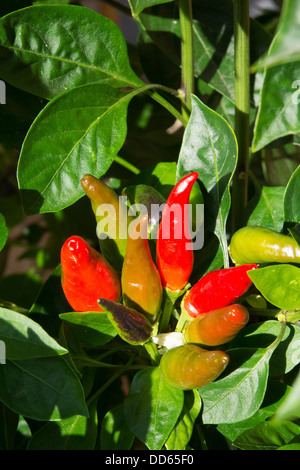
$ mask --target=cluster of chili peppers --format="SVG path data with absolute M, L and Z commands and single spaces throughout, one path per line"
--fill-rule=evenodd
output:
M 219 377 L 227 365 L 229 358 L 223 347 L 234 338 L 249 321 L 248 311 L 239 301 L 252 284 L 247 272 L 258 267 L 259 262 L 300 262 L 300 249 L 297 243 L 291 238 L 260 227 L 245 227 L 234 234 L 229 248 L 234 267 L 220 269 L 208 273 L 191 287 L 189 281 L 194 265 L 193 250 L 186 247 L 189 240 L 189 216 L 184 209 L 189 203 L 192 188 L 198 177 L 198 172 L 193 172 L 180 180 L 173 189 L 164 205 L 161 220 L 151 220 L 148 215 L 132 216 L 127 205 L 121 203 L 116 192 L 100 180 L 90 175 L 85 175 L 81 182 L 82 187 L 89 198 L 96 218 L 101 254 L 79 236 L 71 236 L 64 244 L 61 251 L 62 287 L 70 306 L 77 312 L 94 311 L 105 312 L 121 338 L 132 345 L 156 343 L 161 354 L 160 367 L 165 380 L 175 387 L 186 390 L 202 387 Z M 134 191 L 146 205 L 160 200 L 160 195 L 152 188 L 140 184 Z M 170 331 L 169 315 L 175 302 L 182 296 L 181 311 L 182 326 L 174 332 Z M 126 236 L 120 237 L 108 232 L 104 238 L 100 232 L 104 218 L 111 217 L 112 227 L 130 227 Z M 155 256 L 149 247 L 149 229 L 158 224 L 158 234 L 155 246 Z M 170 219 L 170 209 L 175 204 L 182 208 L 180 220 L 175 213 Z M 115 209 L 109 216 L 101 210 L 107 204 Z M 175 334 L 177 339 L 170 347 L 167 337 Z M 178 238 L 175 233 L 180 224 L 182 237 Z M 130 189 L 124 194 L 133 194 Z M 168 227 L 163 226 L 168 219 Z

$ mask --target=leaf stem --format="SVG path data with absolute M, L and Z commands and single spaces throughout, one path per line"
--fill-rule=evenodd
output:
M 188 120 L 191 109 L 191 98 L 194 88 L 194 80 L 193 57 L 193 27 L 192 4 L 192 0 L 179 0 L 179 14 L 181 34 L 181 56 L 182 78 L 182 84 L 181 86 L 185 96 L 185 103 L 182 104 L 182 115 Z
M 127 169 L 136 175 L 140 173 L 140 170 L 134 165 L 127 161 L 123 158 L 119 156 L 116 156 L 115 158 L 115 162 Z
M 235 132 L 239 149 L 237 167 L 233 180 L 232 195 L 232 202 L 233 232 L 237 228 L 236 226 L 241 219 L 240 214 L 247 204 L 248 200 L 248 178 L 249 156 L 249 124 L 250 102 L 250 78 L 249 55 L 249 36 L 250 32 L 249 7 L 249 0 L 234 0 L 234 29 L 235 51 Z

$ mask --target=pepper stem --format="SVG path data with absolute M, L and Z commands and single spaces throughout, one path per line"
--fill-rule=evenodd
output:
M 164 333 L 168 331 L 169 324 L 176 300 L 180 297 L 191 287 L 189 283 L 181 290 L 173 291 L 167 288 L 164 288 L 163 297 L 163 304 L 162 313 L 160 321 L 159 330 L 160 333 Z

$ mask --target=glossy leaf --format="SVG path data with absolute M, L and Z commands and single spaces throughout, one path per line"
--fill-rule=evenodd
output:
M 280 447 L 287 444 L 296 439 L 300 441 L 300 426 L 289 422 L 280 423 L 272 421 L 267 421 L 259 424 L 241 434 L 232 444 L 243 450 L 276 450 Z
M 124 416 L 124 405 L 119 405 L 114 407 L 106 413 L 102 422 L 100 436 L 100 444 L 101 450 L 129 450 L 133 443 L 134 439 L 134 435 L 128 426 Z
M 284 223 L 283 204 L 283 200 L 285 188 L 280 186 L 278 187 L 274 187 L 262 186 L 260 193 L 257 199 L 255 198 L 253 211 L 252 210 L 247 222 L 247 225 L 251 225 L 262 226 L 279 232 L 282 230 Z
M 275 66 L 265 71 L 260 98 L 259 108 L 255 122 L 252 145 L 252 151 L 257 152 L 275 140 L 287 135 L 296 134 L 300 132 L 299 81 L 299 65 L 296 61 L 291 63 L 280 66 Z
M 286 222 L 293 222 L 300 223 L 300 165 L 294 172 L 291 177 L 286 187 L 284 195 L 284 213 Z
M 300 392 L 300 375 L 299 372 L 296 378 L 292 385 L 292 388 L 289 393 L 281 404 L 276 413 L 274 419 L 278 421 L 293 420 L 300 417 L 300 398 L 299 400 Z
M 199 414 L 201 407 L 201 400 L 196 390 L 185 391 L 184 398 L 184 403 L 182 412 L 178 419 L 178 421 L 176 425 L 173 429 L 165 445 L 167 450 L 185 450 L 187 445 L 191 438 L 194 427 L 195 421 Z
M 97 415 L 94 403 L 93 406 L 89 406 L 89 416 L 76 415 L 69 418 L 53 422 L 49 422 L 37 430 L 33 435 L 28 443 L 27 450 L 93 450 L 95 446 L 97 437 Z
M 57 356 L 16 361 L 8 361 L 4 366 L 0 368 L 0 400 L 15 412 L 25 417 L 43 421 L 65 419 L 78 414 L 84 416 L 88 416 L 88 412 L 86 406 L 82 387 L 76 375 L 67 362 L 61 357 Z
M 108 319 L 106 314 L 101 312 L 68 312 L 60 315 L 61 320 L 69 324 L 74 332 L 84 344 L 91 346 L 99 346 L 107 343 L 116 336 L 117 332 Z
M 229 366 L 231 373 L 211 384 L 200 389 L 199 392 L 203 405 L 202 419 L 204 424 L 232 423 L 241 421 L 246 419 L 253 415 L 260 407 L 264 398 L 268 381 L 269 367 L 269 361 L 274 348 L 256 349 L 245 348 L 227 351 L 230 358 Z
M 126 44 L 123 35 L 114 22 L 88 8 L 72 5 L 46 5 L 30 7 L 16 11 L 0 19 L 0 75 L 3 80 L 30 93 L 50 99 L 68 89 L 91 82 L 97 82 L 116 87 L 129 86 L 133 87 L 140 86 L 142 83 L 132 70 L 128 60 Z M 96 40 L 91 40 L 94 36 L 97 31 Z
M 284 310 L 292 310 L 300 307 L 300 268 L 292 265 L 284 264 L 280 265 L 269 266 L 255 270 L 258 272 L 249 272 L 249 276 L 253 282 L 253 283 L 263 296 L 271 303 L 277 307 Z
M 192 98 L 192 113 L 188 124 L 186 128 L 178 161 L 177 180 L 188 172 L 197 171 L 199 174 L 199 178 L 207 193 L 203 193 L 207 215 L 205 212 L 205 219 L 206 229 L 210 229 L 215 232 L 220 241 L 223 253 L 224 263 L 228 264 L 228 256 L 226 234 L 226 223 L 231 203 L 229 188 L 233 173 L 235 169 L 237 156 L 237 143 L 234 133 L 226 121 L 218 114 L 204 105 L 199 99 L 194 96 Z
M 50 212 L 60 210 L 74 203 L 84 194 L 80 184 L 81 178 L 88 173 L 100 177 L 107 171 L 125 140 L 127 129 L 126 121 L 127 107 L 132 95 L 117 90 L 106 85 L 92 84 L 73 89 L 59 96 L 48 104 L 39 115 L 33 124 L 24 141 L 18 165 L 18 180 L 23 207 L 27 214 Z
M 300 5 L 299 0 L 284 0 L 280 18 L 280 20 L 272 44 L 270 52 L 262 56 L 253 66 L 253 70 L 272 67 L 277 65 L 300 60 L 300 32 L 299 27 L 300 23 L 299 12 Z
M 217 427 L 218 431 L 223 435 L 232 441 L 233 441 L 246 430 L 251 429 L 258 424 L 267 420 L 273 416 L 280 405 L 284 400 L 288 394 L 290 389 L 286 384 L 276 381 L 269 381 L 268 384 L 264 400 L 260 408 L 255 414 L 244 420 L 235 423 L 219 424 Z
M 0 339 L 5 343 L 7 359 L 17 360 L 43 357 L 47 357 L 66 354 L 68 351 L 60 345 L 37 323 L 25 315 L 0 307 Z
M 159 367 L 148 367 L 136 374 L 132 382 L 129 394 L 125 400 L 124 405 L 125 417 L 133 433 L 151 450 L 160 450 L 166 441 L 178 418 L 182 410 L 184 397 L 184 392 L 173 387 L 167 384 L 163 378 Z
M 300 354 L 299 350 L 300 338 L 300 327 L 295 324 L 291 324 L 287 323 L 285 331 L 282 340 L 273 353 L 269 363 L 270 367 L 269 373 L 270 377 L 278 377 L 289 372 L 300 363 Z M 280 334 L 281 326 L 280 322 L 276 320 L 270 320 L 259 323 L 251 324 L 241 331 L 239 335 L 230 343 L 230 346 L 235 349 L 244 347 L 249 348 L 264 348 L 271 344 L 276 338 Z M 284 356 L 285 360 L 281 361 Z

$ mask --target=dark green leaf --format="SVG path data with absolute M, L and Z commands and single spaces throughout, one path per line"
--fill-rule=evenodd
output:
M 106 313 L 100 312 L 71 312 L 67 313 L 60 314 L 61 319 L 74 327 L 73 331 L 82 343 L 91 346 L 97 346 L 105 344 L 115 337 L 117 333 L 115 329 L 107 317 Z
M 50 422 L 43 426 L 34 433 L 27 446 L 27 450 L 93 450 L 96 444 L 97 432 L 97 415 L 94 402 L 91 407 L 89 405 L 89 417 L 80 415 L 76 415 L 69 418 L 60 420 L 55 422 Z
M 129 394 L 125 400 L 124 405 L 125 417 L 133 433 L 151 450 L 160 450 L 164 444 L 173 428 L 182 410 L 184 398 L 184 392 L 169 385 L 164 381 L 159 367 L 149 367 L 137 373 L 132 382 Z
M 294 0 L 284 0 L 280 20 L 274 37 L 270 51 L 258 60 L 253 66 L 253 70 L 272 67 L 276 65 L 283 64 L 300 60 L 300 43 L 299 20 L 299 2 Z
M 9 361 L 4 366 L 0 368 L 0 400 L 11 409 L 22 416 L 44 421 L 52 420 L 65 419 L 75 415 L 89 416 L 86 406 L 82 387 L 76 375 L 66 361 L 61 356 L 54 357 L 31 359 L 32 360 Z
M 100 444 L 101 450 L 129 450 L 133 443 L 134 439 L 134 435 L 130 429 L 125 419 L 124 413 L 124 409 L 123 405 L 118 405 L 107 412 L 102 422 L 100 436 Z
M 228 372 L 231 371 L 226 376 L 198 390 L 202 400 L 203 406 L 202 420 L 204 424 L 211 424 L 232 423 L 241 421 L 246 419 L 253 415 L 260 407 L 264 398 L 268 380 L 269 366 L 269 362 L 273 349 L 251 349 L 245 348 L 228 351 L 230 359 Z
M 99 177 L 106 173 L 124 142 L 127 130 L 126 120 L 128 104 L 132 96 L 108 86 L 99 84 L 93 84 L 76 88 L 57 97 L 46 106 L 34 122 L 24 141 L 18 165 L 18 179 L 22 203 L 27 214 L 58 211 L 74 203 L 84 194 L 80 184 L 81 179 L 86 173 Z
M 267 421 L 256 425 L 255 427 L 242 433 L 233 443 L 237 447 L 243 450 L 275 450 L 284 445 L 292 441 L 297 437 L 299 442 L 300 426 L 288 422 L 280 423 L 272 421 Z
M 0 307 L 0 339 L 5 342 L 6 350 L 6 358 L 14 360 L 29 359 L 34 358 L 54 356 L 64 354 L 66 354 L 68 351 L 62 347 L 51 337 L 48 334 L 40 325 L 32 320 L 28 317 L 20 313 Z
M 85 7 L 70 5 L 46 5 L 29 7 L 12 13 L 2 18 L 0 22 L 0 76 L 9 83 L 30 93 L 49 99 L 68 89 L 91 82 L 99 82 L 116 87 L 129 86 L 135 87 L 143 84 L 132 70 L 128 59 L 126 45 L 123 35 L 114 22 L 90 9 Z
M 290 134 L 296 134 L 300 132 L 299 83 L 299 62 L 292 63 L 273 67 L 265 71 L 261 93 L 259 107 L 255 123 L 252 146 L 252 151 L 257 152 L 275 140 Z

